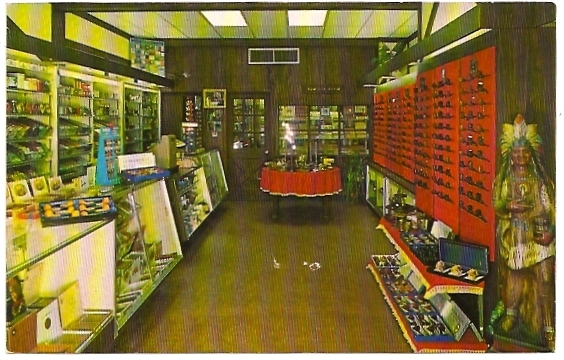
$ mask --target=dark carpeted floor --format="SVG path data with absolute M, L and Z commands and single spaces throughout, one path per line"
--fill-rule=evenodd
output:
M 331 216 L 329 220 L 321 220 L 321 200 L 289 198 L 281 201 L 281 217 L 276 221 L 270 219 L 273 202 L 267 201 L 242 202 L 224 201 L 189 242 L 183 244 L 184 258 L 128 323 L 120 331 L 114 350 L 119 353 L 346 353 L 411 352 L 371 273 L 365 269 L 371 254 L 390 254 L 395 252 L 391 244 L 376 229 L 378 218 L 365 204 L 350 204 L 337 198 L 328 202 Z M 314 271 L 308 265 L 316 261 L 321 267 Z

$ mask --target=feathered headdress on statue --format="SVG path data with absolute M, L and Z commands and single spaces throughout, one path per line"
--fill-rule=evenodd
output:
M 504 124 L 502 128 L 502 132 L 499 144 L 501 151 L 502 159 L 507 159 L 511 151 L 515 147 L 529 146 L 536 154 L 540 151 L 542 142 L 541 138 L 537 131 L 537 126 L 534 124 L 526 124 L 524 117 L 520 114 L 518 114 L 515 119 L 513 125 L 509 124 Z

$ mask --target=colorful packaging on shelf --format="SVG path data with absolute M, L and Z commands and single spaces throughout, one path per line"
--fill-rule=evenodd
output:
M 164 178 L 170 176 L 170 171 L 156 167 L 155 165 L 150 167 L 138 168 L 139 169 L 122 170 L 121 174 L 123 178 L 124 178 L 131 182 L 136 183 L 142 182 L 147 180 Z

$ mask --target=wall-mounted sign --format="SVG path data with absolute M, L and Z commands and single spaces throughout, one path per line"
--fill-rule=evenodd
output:
M 306 92 L 321 93 L 336 93 L 341 91 L 341 86 L 335 85 L 333 86 L 306 86 L 305 89 Z
M 165 77 L 165 58 L 164 41 L 159 41 L 135 38 L 130 38 L 130 54 L 131 66 L 138 69 L 160 76 Z
M 204 108 L 209 109 L 226 108 L 226 89 L 204 89 L 203 92 Z

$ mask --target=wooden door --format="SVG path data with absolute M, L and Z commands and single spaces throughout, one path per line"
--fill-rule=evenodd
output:
M 270 143 L 270 139 L 266 139 L 269 133 L 267 128 L 269 123 L 268 118 L 268 103 L 267 94 L 234 94 L 230 99 L 229 116 L 228 121 L 230 138 L 228 141 L 230 154 L 229 161 L 228 183 L 230 191 L 230 199 L 240 201 L 264 200 L 266 195 L 261 192 L 259 182 L 262 166 L 266 158 L 266 144 Z

